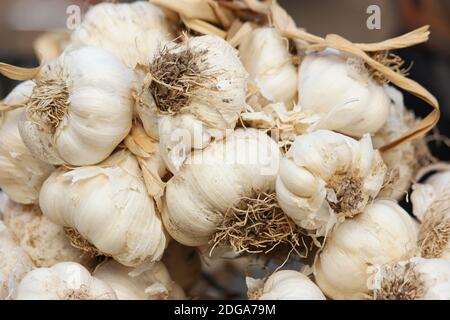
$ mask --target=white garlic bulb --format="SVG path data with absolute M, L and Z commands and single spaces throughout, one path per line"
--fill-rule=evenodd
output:
M 248 293 L 249 298 L 257 300 L 325 300 L 325 297 L 317 285 L 306 276 L 300 272 L 292 270 L 282 270 L 274 273 L 264 282 L 249 278 L 246 279 L 249 290 Z
M 299 84 L 298 88 L 299 94 L 299 103 L 303 111 L 312 111 L 320 116 L 319 120 L 311 126 L 309 130 L 325 129 L 337 131 L 355 137 L 360 137 L 368 133 L 374 133 L 380 129 L 388 118 L 390 105 L 390 100 L 383 87 L 371 79 L 363 63 L 347 57 L 334 50 L 328 49 L 319 53 L 306 55 L 300 67 Z
M 119 300 L 161 300 L 172 299 L 179 300 L 185 298 L 184 292 L 171 278 L 166 268 L 162 262 L 145 262 L 135 268 L 125 267 L 112 260 L 98 266 L 94 274 L 95 277 L 109 284 L 114 290 Z
M 162 212 L 162 218 L 167 231 L 176 241 L 189 246 L 198 246 L 208 244 L 230 208 L 237 207 L 244 198 L 251 199 L 262 193 L 269 193 L 274 190 L 280 154 L 277 144 L 263 132 L 253 129 L 238 129 L 230 134 L 224 142 L 219 141 L 212 144 L 202 151 L 194 152 L 179 172 L 167 183 Z
M 72 262 L 61 262 L 49 268 L 38 268 L 31 271 L 23 278 L 19 285 L 16 299 L 19 300 L 117 300 L 115 292 L 107 283 L 92 276 L 89 271 L 79 264 Z
M 7 193 L 10 198 L 19 203 L 29 204 L 37 202 L 40 188 L 43 182 L 53 169 L 53 167 L 35 158 L 23 142 L 19 132 L 18 125 L 25 114 L 25 109 L 21 107 L 20 108 L 0 113 L 0 188 Z M 27 81 L 20 84 L 4 99 L 3 104 L 7 106 L 21 106 L 26 104 L 32 92 L 35 84 L 31 81 Z
M 10 232 L 2 221 L 0 221 L 0 300 L 9 299 L 14 299 L 16 294 L 16 290 L 19 283 L 26 274 L 34 267 L 32 262 L 26 253 L 16 241 L 14 235 Z
M 237 52 L 233 47 L 220 37 L 208 35 L 186 39 L 182 44 L 169 43 L 156 55 L 142 81 L 142 87 L 137 96 L 136 111 L 143 123 L 146 131 L 151 137 L 160 141 L 163 156 L 170 171 L 176 172 L 190 153 L 191 149 L 203 149 L 213 140 L 223 139 L 226 129 L 234 129 L 240 114 L 245 106 L 247 74 L 238 57 Z
M 351 217 L 361 212 L 368 203 L 376 197 L 383 184 L 386 169 L 378 151 L 373 149 L 370 136 L 366 135 L 359 141 L 335 132 L 324 130 L 314 132 L 297 137 L 286 155 L 281 162 L 276 188 L 278 202 L 285 213 L 304 229 L 314 231 L 316 235 L 322 236 L 327 234 L 337 221 L 341 221 L 346 217 Z
M 273 102 L 285 102 L 290 108 L 294 103 L 297 95 L 298 75 L 297 69 L 293 63 L 293 58 L 289 52 L 289 44 L 287 39 L 283 39 L 280 33 L 277 29 L 269 27 L 262 27 L 254 30 L 245 37 L 239 47 L 239 52 L 241 60 L 244 66 L 249 73 L 251 81 L 258 87 L 260 95 L 259 104 L 263 106 L 265 105 L 264 101 Z
M 156 211 L 154 203 L 147 192 L 137 160 L 130 152 L 124 150 L 115 153 L 104 162 L 96 166 L 81 167 L 71 170 L 61 168 L 56 171 L 45 181 L 40 194 L 40 206 L 44 215 L 56 224 L 69 228 L 68 232 L 73 243 L 83 249 L 90 250 L 112 257 L 124 265 L 133 266 L 140 264 L 147 258 L 151 260 L 159 260 L 163 253 L 166 243 L 163 227 Z
M 71 41 L 73 45 L 80 46 L 93 46 L 106 49 L 114 54 L 125 64 L 133 69 L 138 63 L 142 64 L 146 64 L 150 62 L 159 46 L 164 42 L 168 40 L 171 32 L 169 25 L 163 12 L 156 6 L 148 2 L 142 1 L 137 1 L 132 3 L 101 3 L 90 8 L 86 14 L 82 23 L 73 32 L 71 36 Z
M 425 259 L 416 257 L 411 259 L 397 262 L 385 265 L 375 268 L 374 273 L 369 280 L 369 286 L 373 293 L 374 299 L 387 300 L 450 300 L 450 262 L 443 259 Z
M 89 165 L 97 163 L 105 159 L 125 137 L 130 131 L 133 111 L 131 90 L 134 79 L 133 73 L 113 55 L 105 50 L 92 47 L 86 47 L 76 50 L 66 50 L 59 58 L 44 65 L 35 81 L 36 85 L 26 107 L 26 121 L 19 124 L 20 133 L 26 146 L 32 151 L 33 155 L 51 164 Z
M 364 212 L 351 219 L 347 220 L 336 228 L 327 240 L 323 249 L 319 254 L 314 265 L 314 273 L 317 285 L 321 288 L 325 295 L 333 299 L 365 299 L 369 290 L 367 286 L 370 267 L 411 258 L 417 253 L 417 230 L 411 217 L 395 202 L 388 200 L 379 200 L 367 206 Z

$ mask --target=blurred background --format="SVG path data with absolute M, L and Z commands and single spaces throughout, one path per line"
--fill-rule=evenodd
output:
M 409 66 L 412 61 L 413 67 L 410 72 L 410 77 L 419 82 L 437 97 L 441 104 L 442 115 L 438 128 L 442 135 L 450 138 L 450 0 L 338 0 L 334 1 L 324 0 L 279 0 L 300 26 L 315 34 L 323 36 L 329 33 L 336 33 L 356 42 L 375 42 L 396 36 L 426 24 L 431 25 L 432 35 L 429 43 L 403 50 L 399 53 Z M 70 5 L 78 5 L 84 12 L 91 5 L 102 1 L 76 0 L 0 0 L 0 61 L 21 66 L 34 66 L 38 63 L 33 51 L 33 41 L 41 32 L 66 29 L 67 10 Z M 369 15 L 365 12 L 370 5 L 378 5 L 381 10 L 381 30 L 369 30 L 365 24 Z M 431 109 L 414 97 L 406 96 L 406 104 L 420 116 L 426 115 Z M 443 160 L 450 160 L 449 148 L 443 141 L 431 143 L 433 154 Z M 14 82 L 0 76 L 0 100 L 15 86 Z

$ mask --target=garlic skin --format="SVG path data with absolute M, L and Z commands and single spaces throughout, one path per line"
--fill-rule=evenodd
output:
M 251 81 L 258 87 L 261 97 L 257 100 L 261 106 L 266 105 L 265 101 L 272 102 L 283 102 L 290 107 L 294 104 L 297 95 L 298 73 L 297 69 L 292 62 L 293 58 L 290 54 L 288 49 L 289 45 L 287 40 L 282 38 L 281 34 L 277 29 L 269 27 L 262 27 L 254 30 L 245 37 L 239 47 L 240 58 L 244 66 L 249 73 Z
M 57 59 L 50 62 L 44 66 L 35 80 L 36 85 L 26 107 L 26 120 L 19 124 L 19 130 L 25 144 L 36 157 L 48 163 L 58 165 L 91 165 L 103 161 L 126 136 L 131 128 L 132 116 L 132 98 L 131 91 L 134 79 L 133 73 L 110 53 L 102 49 L 91 47 L 85 47 L 77 50 L 68 49 Z
M 164 14 L 160 8 L 148 2 L 142 1 L 137 1 L 132 3 L 101 3 L 91 7 L 86 14 L 82 23 L 73 32 L 71 36 L 71 41 L 74 46 L 92 46 L 105 49 L 116 55 L 124 64 L 133 69 L 138 64 L 146 64 L 150 62 L 160 45 L 164 42 L 170 39 L 171 29 Z
M 346 217 L 351 217 L 361 212 L 371 199 L 376 197 L 383 184 L 386 168 L 378 151 L 373 149 L 370 136 L 366 135 L 359 141 L 335 132 L 324 130 L 320 130 L 306 135 L 297 136 L 293 144 L 285 156 L 281 161 L 279 175 L 277 179 L 276 189 L 278 202 L 283 210 L 296 224 L 305 229 L 313 232 L 318 236 L 325 236 L 337 222 L 341 222 Z
M 19 285 L 16 299 L 19 300 L 117 300 L 115 292 L 107 283 L 92 276 L 89 271 L 79 264 L 72 262 L 63 262 L 55 265 L 50 268 L 38 268 L 31 271 L 23 278 Z
M 300 272 L 292 270 L 282 270 L 274 273 L 266 280 L 262 287 L 259 288 L 248 285 L 250 290 L 248 294 L 250 298 L 254 298 L 257 300 L 327 300 L 318 286 L 305 275 Z M 251 282 L 251 279 L 247 278 L 247 283 Z
M 188 246 L 199 246 L 208 244 L 224 217 L 227 210 L 237 205 L 243 197 L 252 197 L 255 193 L 270 192 L 274 189 L 280 154 L 277 144 L 263 132 L 253 129 L 238 129 L 230 134 L 224 142 L 219 141 L 212 144 L 202 151 L 194 152 L 178 173 L 167 183 L 162 212 L 162 218 L 165 228 L 176 241 Z
M 353 137 L 360 137 L 368 133 L 374 133 L 380 129 L 388 118 L 390 105 L 390 100 L 383 87 L 370 78 L 362 63 L 346 57 L 335 50 L 328 49 L 319 53 L 306 55 L 300 67 L 299 82 L 298 86 L 299 96 L 299 104 L 304 112 L 312 111 L 320 116 L 320 119 L 309 128 L 310 132 L 320 129 L 326 129 L 340 132 Z
M 17 286 L 24 276 L 34 267 L 32 262 L 26 253 L 16 241 L 15 237 L 8 229 L 4 223 L 0 220 L 0 300 L 10 299 L 14 299 L 16 295 Z
M 23 142 L 19 132 L 18 125 L 25 114 L 24 108 L 19 108 L 13 110 L 0 113 L 0 187 L 10 198 L 19 203 L 28 204 L 37 203 L 40 188 L 43 182 L 53 169 L 53 167 L 35 158 Z M 26 81 L 16 86 L 10 94 L 4 99 L 3 104 L 10 106 L 25 105 L 31 95 L 34 85 L 33 81 Z
M 171 278 L 166 268 L 162 262 L 145 262 L 135 268 L 124 267 L 115 261 L 112 260 L 100 265 L 94 273 L 95 277 L 109 284 L 114 290 L 117 296 L 118 300 L 180 300 L 186 298 L 183 291 Z
M 411 217 L 395 201 L 385 200 L 378 200 L 364 208 L 364 212 L 351 219 L 346 220 L 333 231 L 327 240 L 323 249 L 316 259 L 314 266 L 314 272 L 316 283 L 327 296 L 333 299 L 365 299 L 369 291 L 367 283 L 371 266 L 377 266 L 413 257 L 417 251 L 417 230 Z
M 45 181 L 40 194 L 40 206 L 44 215 L 53 222 L 59 225 L 70 228 L 76 232 L 72 241 L 77 242 L 77 234 L 84 240 L 79 246 L 112 257 L 119 262 L 127 266 L 135 266 L 141 263 L 147 258 L 152 261 L 160 259 L 166 245 L 166 238 L 153 201 L 148 194 L 137 159 L 129 152 L 124 150 L 115 153 L 105 161 L 97 166 L 82 167 L 71 170 L 61 168 L 56 171 Z

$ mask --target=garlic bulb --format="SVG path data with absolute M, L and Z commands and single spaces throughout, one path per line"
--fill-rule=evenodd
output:
M 85 16 L 83 22 L 73 32 L 71 36 L 71 43 L 77 46 L 93 46 L 103 48 L 113 53 L 125 64 L 133 69 L 138 63 L 142 64 L 146 64 L 150 62 L 159 46 L 164 42 L 168 40 L 171 32 L 169 25 L 163 12 L 156 6 L 148 2 L 142 1 L 138 1 L 131 3 L 102 3 L 91 7 Z
M 226 129 L 234 129 L 240 113 L 245 106 L 247 74 L 238 57 L 236 50 L 224 40 L 216 36 L 208 35 L 186 39 L 182 44 L 169 43 L 159 51 L 147 70 L 142 75 L 142 87 L 137 95 L 136 111 L 143 123 L 146 131 L 151 137 L 160 141 L 163 156 L 170 171 L 176 172 L 190 153 L 190 149 L 203 149 L 213 140 L 223 139 Z
M 355 137 L 360 137 L 368 133 L 374 133 L 380 129 L 388 118 L 390 105 L 390 100 L 383 87 L 371 79 L 363 63 L 347 57 L 334 50 L 328 49 L 316 54 L 310 54 L 305 57 L 300 67 L 299 83 L 298 87 L 299 95 L 299 103 L 303 111 L 312 111 L 319 115 L 320 119 L 309 128 L 309 130 L 325 129 L 337 131 Z
M 242 202 L 246 208 L 245 200 L 253 201 L 258 205 L 258 195 L 272 192 L 274 188 L 280 154 L 277 144 L 261 131 L 253 129 L 238 129 L 229 135 L 224 142 L 219 141 L 212 144 L 202 151 L 194 152 L 179 172 L 167 183 L 162 212 L 162 218 L 167 231 L 177 241 L 185 245 L 192 246 L 206 245 L 210 241 L 232 207 L 239 209 Z
M 125 137 L 131 128 L 132 114 L 132 99 L 131 90 L 133 83 L 133 73 L 123 65 L 110 53 L 101 49 L 90 47 L 86 47 L 76 50 L 67 50 L 57 59 L 52 61 L 45 65 L 35 80 L 36 85 L 26 107 L 26 120 L 19 124 L 19 130 L 25 144 L 32 152 L 38 158 L 52 164 L 83 165 L 89 165 L 97 163 L 105 159 Z
M 72 262 L 61 262 L 49 268 L 38 268 L 31 271 L 23 278 L 19 285 L 16 299 L 19 300 L 116 300 L 117 298 L 113 290 L 107 283 L 92 276 L 89 271 L 79 264 Z
M 325 300 L 326 298 L 318 287 L 306 276 L 300 272 L 289 270 L 284 270 L 273 273 L 265 282 L 249 278 L 246 279 L 249 290 L 248 294 L 249 298 L 256 300 Z
M 11 232 L 7 228 L 4 223 L 0 220 L 0 300 L 9 299 L 14 299 L 16 294 L 17 287 L 22 278 L 34 267 L 32 262 L 24 250 L 19 245 Z
M 25 112 L 24 108 L 20 108 L 0 113 L 0 188 L 5 192 L 15 201 L 20 203 L 29 204 L 37 202 L 40 188 L 43 182 L 52 171 L 53 167 L 33 157 L 31 153 L 22 140 L 19 133 L 18 124 L 24 116 Z M 35 84 L 31 81 L 27 81 L 18 85 L 4 100 L 3 104 L 10 107 L 25 105 L 31 94 Z
M 384 265 L 375 269 L 375 274 L 369 280 L 369 286 L 373 293 L 375 299 L 386 300 L 450 300 L 450 262 L 443 259 L 425 259 L 416 257 L 405 261 L 401 261 L 390 264 Z
M 327 296 L 333 299 L 364 299 L 368 293 L 367 283 L 370 267 L 411 258 L 417 253 L 417 231 L 411 216 L 394 202 L 389 200 L 379 200 L 367 206 L 364 212 L 352 219 L 347 220 L 336 228 L 327 240 L 323 249 L 316 259 L 314 266 L 314 273 L 317 284 Z
M 256 85 L 261 96 L 258 100 L 259 104 L 263 106 L 265 105 L 264 101 L 273 102 L 285 102 L 290 108 L 294 103 L 297 95 L 298 75 L 297 69 L 293 63 L 293 58 L 289 52 L 289 44 L 287 39 L 283 39 L 280 33 L 277 29 L 269 27 L 262 27 L 254 30 L 245 37 L 239 47 L 239 52 L 241 60 L 244 66 L 249 73 L 251 81 Z
M 71 170 L 61 168 L 56 171 L 45 181 L 40 194 L 40 206 L 44 215 L 56 224 L 66 227 L 69 236 L 74 244 L 82 249 L 104 255 L 111 256 L 122 264 L 129 266 L 135 266 L 141 263 L 147 258 L 153 261 L 161 259 L 166 243 L 166 238 L 152 199 L 148 195 L 137 160 L 130 152 L 124 150 L 115 153 L 105 161 L 98 165 L 78 168 Z
M 135 268 L 124 267 L 115 261 L 112 260 L 100 265 L 94 273 L 95 277 L 109 284 L 114 290 L 119 300 L 146 300 L 185 299 L 184 291 L 172 280 L 164 264 L 160 262 L 145 262 Z
M 383 184 L 386 169 L 379 152 L 373 149 L 370 136 L 366 135 L 359 141 L 340 134 L 325 130 L 320 130 L 315 132 L 298 136 L 286 155 L 280 163 L 280 170 L 276 186 L 277 197 L 279 204 L 285 213 L 295 221 L 302 228 L 313 231 L 319 236 L 326 235 L 336 222 L 360 213 L 369 202 L 376 197 Z

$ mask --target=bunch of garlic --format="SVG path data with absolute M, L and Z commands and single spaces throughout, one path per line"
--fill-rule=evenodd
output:
M 148 194 L 137 159 L 129 151 L 123 150 L 115 153 L 99 165 L 76 168 L 71 170 L 62 167 L 54 172 L 45 182 L 42 188 L 39 201 L 42 212 L 48 219 L 57 224 L 66 227 L 73 243 L 82 249 L 104 255 L 111 256 L 122 264 L 129 266 L 135 266 L 147 259 L 154 261 L 160 259 L 166 245 L 166 237 L 153 201 Z
M 27 81 L 18 85 L 3 101 L 3 105 L 15 109 L 8 111 L 0 112 L 0 188 L 13 200 L 17 202 L 27 204 L 36 203 L 38 199 L 39 191 L 43 182 L 53 169 L 53 167 L 33 157 L 29 149 L 25 146 L 19 133 L 18 125 L 26 113 L 24 107 L 32 93 L 35 84 L 31 81 Z
M 319 287 L 305 275 L 300 272 L 291 270 L 284 270 L 273 273 L 265 282 L 262 280 L 258 280 L 247 277 L 246 280 L 248 288 L 248 295 L 250 299 L 257 300 L 324 300 L 326 299 Z
M 17 300 L 116 300 L 117 297 L 114 291 L 107 283 L 92 276 L 89 271 L 79 264 L 72 262 L 61 262 L 49 268 L 38 268 L 31 271 L 21 280 L 17 290 Z
M 93 46 L 106 49 L 117 56 L 121 61 L 129 67 L 133 68 L 138 64 L 148 64 L 153 58 L 158 48 L 166 41 L 170 40 L 171 29 L 165 16 L 161 9 L 151 3 L 143 1 L 139 1 L 131 3 L 103 3 L 93 6 L 87 13 L 82 23 L 73 32 L 71 36 L 71 43 L 76 46 Z
M 26 118 L 19 123 L 19 130 L 25 144 L 36 157 L 50 164 L 81 165 L 90 165 L 100 162 L 106 158 L 126 136 L 130 130 L 133 112 L 132 94 L 131 90 L 133 85 L 134 74 L 113 55 L 105 50 L 92 47 L 84 47 L 76 50 L 69 48 L 58 58 L 43 66 L 35 80 L 36 84 L 26 105 Z
M 373 149 L 370 136 L 366 135 L 359 141 L 335 132 L 324 130 L 320 130 L 315 132 L 298 136 L 285 156 L 280 163 L 279 175 L 277 179 L 276 190 L 278 202 L 285 213 L 294 220 L 297 225 L 320 236 L 326 235 L 337 222 L 341 222 L 346 217 L 352 217 L 360 213 L 369 202 L 376 197 L 383 184 L 386 168 L 378 151 Z
M 348 219 L 334 230 L 327 240 L 323 249 L 319 252 L 314 265 L 314 273 L 316 282 L 325 295 L 333 299 L 365 299 L 369 293 L 369 289 L 367 285 L 371 267 L 408 259 L 415 256 L 417 252 L 417 228 L 412 218 L 398 205 L 394 202 L 389 200 L 378 200 L 366 207 L 364 212 L 352 219 Z

